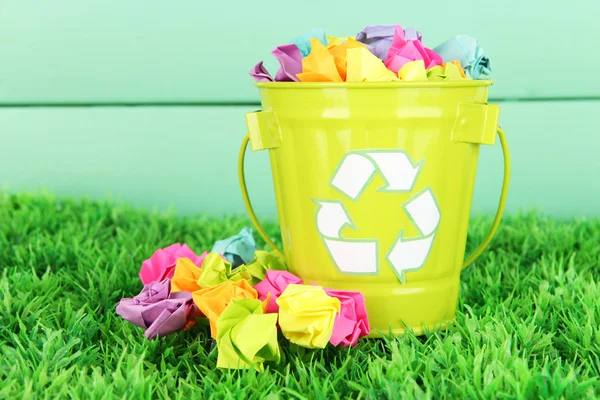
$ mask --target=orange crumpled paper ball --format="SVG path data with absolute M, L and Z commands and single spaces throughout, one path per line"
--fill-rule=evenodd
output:
M 210 323 L 211 334 L 212 338 L 217 339 L 217 321 L 222 312 L 233 299 L 258 299 L 258 292 L 244 279 L 237 281 L 227 281 L 213 287 L 198 290 L 192 293 L 192 297 L 195 304 L 198 308 L 208 319 Z M 263 312 L 265 312 L 270 299 L 270 295 L 263 303 Z

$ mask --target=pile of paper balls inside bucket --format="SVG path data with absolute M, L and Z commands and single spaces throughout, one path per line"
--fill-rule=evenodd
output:
M 316 29 L 274 49 L 272 53 L 281 66 L 273 79 L 261 60 L 250 72 L 251 77 L 257 82 L 351 82 L 420 81 L 446 81 L 468 79 L 488 79 L 491 75 L 490 61 L 483 53 L 476 40 L 466 35 L 459 35 L 431 49 L 424 46 L 421 33 L 414 29 L 404 29 L 399 25 L 374 25 L 366 27 L 354 37 L 344 37 L 326 36 L 322 29 Z
M 212 248 L 199 256 L 186 245 L 175 244 L 157 251 L 143 263 L 139 275 L 144 286 L 140 294 L 132 298 L 122 298 L 115 311 L 124 319 L 144 329 L 146 338 L 151 339 L 187 329 L 203 318 L 208 320 L 212 337 L 217 343 L 217 367 L 234 369 L 253 368 L 261 370 L 265 361 L 279 362 L 278 331 L 291 342 L 307 348 L 323 348 L 329 345 L 354 346 L 359 338 L 370 333 L 370 329 L 363 295 L 358 292 L 331 290 L 312 284 L 303 284 L 302 279 L 287 271 L 283 255 L 276 251 L 269 252 L 255 249 L 255 242 L 250 229 L 244 228 L 238 235 L 216 242 Z

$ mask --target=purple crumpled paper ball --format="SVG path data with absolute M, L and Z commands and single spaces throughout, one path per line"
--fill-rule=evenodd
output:
M 152 339 L 158 336 L 165 336 L 171 333 L 182 330 L 199 315 L 199 311 L 192 299 L 192 294 L 188 292 L 179 292 L 171 293 L 171 279 L 165 279 L 160 282 L 156 281 L 146 284 L 141 292 L 133 298 L 122 298 L 116 308 L 116 312 L 124 319 L 140 327 L 145 329 L 145 335 L 147 339 Z
M 278 46 L 272 51 L 272 55 L 278 60 L 280 67 L 274 79 L 271 76 L 264 66 L 262 61 L 257 64 L 250 72 L 250 76 L 257 82 L 268 82 L 272 81 L 281 82 L 297 82 L 298 80 L 296 75 L 302 72 L 302 54 L 298 47 L 294 43 Z
M 356 39 L 357 41 L 367 45 L 370 51 L 384 62 L 388 56 L 388 52 L 393 42 L 395 29 L 396 25 L 392 24 L 386 25 L 373 25 L 367 26 L 357 34 Z M 404 30 L 404 35 L 406 40 L 417 40 L 420 42 L 422 38 L 422 34 L 414 28 L 409 28 Z
M 250 76 L 257 82 L 272 82 L 273 78 L 272 77 L 264 65 L 262 60 L 258 64 L 256 64 L 250 72 Z

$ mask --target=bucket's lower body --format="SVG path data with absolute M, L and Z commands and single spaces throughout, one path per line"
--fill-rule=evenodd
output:
M 450 139 L 450 133 L 439 128 L 439 124 L 450 125 L 449 121 L 432 118 L 417 118 L 406 121 L 389 118 L 378 120 L 319 120 L 304 119 L 302 124 L 293 121 L 281 147 L 270 153 L 284 253 L 289 269 L 307 284 L 316 283 L 326 288 L 361 292 L 364 296 L 370 325 L 374 333 L 402 333 L 409 329 L 418 334 L 445 326 L 455 318 L 479 148 L 475 145 L 456 145 Z M 406 181 L 403 185 L 395 174 L 401 172 Z
M 388 334 L 399 335 L 410 331 L 417 335 L 421 335 L 431 331 L 443 330 L 452 325 L 455 319 L 460 285 L 460 273 L 459 275 L 440 279 L 410 283 L 399 287 L 397 282 L 391 281 L 387 285 L 381 282 L 373 283 L 363 283 L 359 285 L 355 282 L 315 280 L 305 276 L 307 282 L 315 283 L 324 287 L 341 290 L 356 291 L 362 292 L 365 298 L 371 333 L 368 337 L 380 337 Z

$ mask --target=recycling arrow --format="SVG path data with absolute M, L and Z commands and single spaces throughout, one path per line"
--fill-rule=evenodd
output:
M 341 163 L 330 184 L 354 201 L 374 176 L 375 169 L 376 169 L 370 159 L 360 154 L 351 153 L 344 158 Z
M 404 208 L 421 234 L 422 235 L 414 238 L 404 238 L 404 233 L 402 229 L 398 238 L 387 255 L 388 262 L 401 282 L 405 284 L 405 272 L 417 270 L 423 266 L 428 256 L 434 240 L 436 231 L 440 221 L 440 212 L 433 194 L 431 188 L 427 188 L 404 204 Z
M 380 190 L 388 192 L 407 192 L 412 190 L 413 185 L 420 170 L 423 160 L 415 165 L 404 151 L 398 150 L 392 151 L 379 151 L 351 152 L 345 156 L 331 181 L 332 186 L 353 200 L 357 199 L 372 179 L 377 171 L 381 174 L 386 183 Z
M 410 192 L 424 163 L 424 159 L 414 164 L 407 152 L 396 150 L 376 150 L 352 151 L 345 155 L 336 169 L 330 182 L 331 186 L 355 202 L 378 172 L 386 183 L 378 190 L 384 192 Z M 375 238 L 355 239 L 347 239 L 342 237 L 341 233 L 346 226 L 357 229 L 341 200 L 315 200 L 317 205 L 316 218 L 316 227 L 333 262 L 342 273 L 374 275 L 379 272 L 379 240 Z M 402 283 L 406 283 L 405 272 L 418 270 L 423 267 L 431 250 L 441 218 L 440 211 L 432 189 L 428 187 L 407 201 L 403 207 L 420 234 L 414 237 L 404 237 L 404 229 L 399 229 L 399 236 L 386 254 L 386 261 Z
M 345 226 L 349 226 L 354 229 L 356 229 L 344 205 L 339 201 L 315 200 L 318 206 L 317 211 L 317 228 L 322 237 L 327 249 L 339 270 L 344 273 L 373 273 L 377 271 L 378 267 L 378 240 L 367 240 L 345 239 L 341 238 L 341 232 Z
M 403 152 L 372 152 L 367 154 L 376 164 L 379 170 L 387 181 L 387 185 L 382 188 L 383 191 L 410 191 L 419 172 L 420 168 L 420 164 L 413 166 L 407 155 Z
M 387 257 L 389 263 L 402 283 L 406 283 L 404 272 L 411 271 L 420 269 L 426 260 L 434 238 L 434 235 L 422 238 L 408 239 L 403 238 L 403 232 L 401 232 L 400 236 Z
M 335 239 L 323 238 L 325 244 L 331 256 L 339 270 L 344 273 L 359 274 L 372 274 L 378 272 L 378 240 L 363 240 Z
M 411 218 L 423 236 L 428 236 L 436 230 L 440 221 L 440 212 L 436 200 L 430 187 L 426 188 L 426 189 L 407 201 L 403 206 L 406 211 Z
M 318 205 L 317 216 L 317 227 L 319 232 L 324 236 L 334 238 L 340 238 L 342 228 L 346 225 L 353 225 L 351 219 L 347 213 L 344 205 L 340 202 L 334 201 L 317 200 L 315 201 Z

